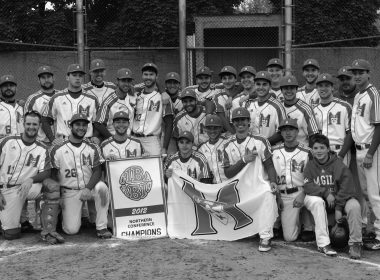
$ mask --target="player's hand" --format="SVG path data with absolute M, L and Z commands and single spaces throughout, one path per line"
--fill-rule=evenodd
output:
M 305 197 L 305 193 L 302 191 L 302 192 L 298 194 L 296 198 L 294 199 L 293 203 L 293 207 L 296 208 L 301 208 L 303 206 Z
M 335 210 L 335 221 L 338 223 L 340 223 L 342 219 L 343 215 L 341 210 Z
M 65 141 L 63 139 L 59 138 L 55 138 L 52 143 L 52 146 L 60 145 Z
M 249 99 L 249 95 L 245 95 L 247 96 L 242 96 L 239 101 L 239 105 L 240 107 L 244 105 L 242 104 L 247 101 Z
M 90 189 L 86 188 L 85 188 L 81 190 L 80 200 L 84 201 L 89 200 L 93 199 L 92 198 L 92 194 Z
M 33 183 L 33 179 L 29 178 L 22 183 L 17 192 L 17 194 L 22 198 L 20 199 L 24 200 L 26 199 L 31 188 Z
M 371 168 L 372 166 L 373 160 L 373 156 L 368 154 L 369 153 L 367 153 L 364 159 L 363 163 L 363 167 L 367 169 Z
M 258 155 L 257 151 L 249 151 L 248 153 L 243 156 L 243 162 L 248 163 L 254 161 L 257 155 Z
M 283 211 L 284 207 L 284 204 L 280 194 L 278 193 L 276 194 L 276 198 L 277 206 L 279 211 Z
M 278 187 L 276 183 L 274 182 L 270 182 L 271 192 L 274 194 L 278 193 Z
M 233 97 L 229 96 L 227 101 L 226 102 L 225 106 L 226 110 L 230 110 L 232 107 L 232 98 Z
M 0 195 L 0 211 L 4 210 L 5 204 L 6 206 L 6 201 L 3 195 L 2 194 L 1 192 Z
M 328 206 L 330 209 L 333 209 L 335 205 L 335 199 L 334 195 L 330 193 L 326 199 Z
M 91 137 L 90 139 L 93 144 L 100 145 L 101 142 L 99 138 L 94 136 L 95 137 Z
M 170 96 L 165 92 L 163 92 L 162 95 L 162 104 L 165 105 L 166 105 L 170 103 Z
M 170 167 L 166 170 L 165 174 L 167 178 L 168 178 L 172 177 L 173 173 L 173 169 L 174 168 Z
M 25 101 L 24 99 L 19 99 L 18 101 L 17 99 L 17 104 L 22 107 L 24 107 L 26 102 Z

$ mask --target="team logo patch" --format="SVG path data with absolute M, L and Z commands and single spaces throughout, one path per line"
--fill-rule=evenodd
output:
M 329 125 L 333 124 L 337 125 L 341 125 L 341 112 L 337 112 L 334 116 L 334 114 L 330 112 L 328 116 L 328 123 Z
M 260 123 L 259 121 L 260 127 L 269 127 L 270 121 L 270 115 L 265 116 L 262 114 L 260 114 Z
M 292 171 L 293 172 L 298 172 L 303 173 L 304 169 L 305 163 L 303 160 L 299 162 L 297 162 L 297 161 L 293 159 L 291 163 Z
M 148 111 L 154 111 L 159 112 L 160 106 L 160 101 L 155 102 L 151 100 L 149 104 Z
M 90 155 L 86 156 L 87 155 L 82 154 L 82 165 L 90 167 L 92 167 L 92 160 Z
M 150 174 L 146 171 L 140 166 L 130 166 L 122 173 L 119 180 L 120 189 L 126 197 L 134 201 L 138 201 L 145 198 L 152 189 L 152 180 Z
M 86 115 L 88 118 L 89 116 L 90 110 L 90 106 L 84 107 L 80 105 L 79 104 L 79 109 L 78 113 Z
M 362 104 L 361 106 L 360 101 L 357 106 L 357 109 L 356 114 L 362 117 L 364 116 L 366 104 Z

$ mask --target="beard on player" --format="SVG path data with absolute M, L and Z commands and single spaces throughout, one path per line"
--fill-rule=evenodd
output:
M 11 89 L 5 89 L 7 90 L 2 90 L 2 96 L 7 99 L 13 98 L 15 96 L 16 92 Z
M 79 140 L 82 140 L 84 137 L 87 131 L 88 125 L 89 124 L 85 122 L 81 123 L 81 121 L 79 121 L 72 124 L 72 127 L 71 132 L 73 137 Z
M 41 88 L 46 91 L 49 90 L 53 89 L 54 87 L 54 83 L 48 82 L 43 82 L 45 83 L 40 83 Z

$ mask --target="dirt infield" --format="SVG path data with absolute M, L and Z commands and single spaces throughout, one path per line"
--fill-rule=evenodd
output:
M 327 257 L 316 251 L 314 243 L 287 243 L 280 241 L 275 241 L 272 251 L 265 253 L 257 252 L 258 239 L 248 239 L 236 242 L 189 240 L 172 240 L 168 238 L 143 241 L 126 241 L 113 238 L 109 240 L 97 240 L 94 229 L 87 229 L 75 236 L 66 236 L 66 244 L 50 246 L 39 240 L 39 234 L 25 234 L 21 240 L 7 241 L 0 237 L 0 279 L 92 279 L 206 279 L 312 279 L 379 279 L 380 271 L 380 252 L 364 251 L 364 258 L 359 261 L 349 260 L 346 252 L 340 252 L 337 258 Z

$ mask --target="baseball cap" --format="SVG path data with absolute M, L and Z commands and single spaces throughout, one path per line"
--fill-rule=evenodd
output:
M 123 111 L 119 111 L 115 113 L 113 117 L 113 121 L 115 121 L 117 119 L 124 119 L 129 120 L 129 116 L 127 112 Z
M 352 77 L 353 76 L 351 72 L 350 73 L 351 67 L 349 66 L 342 66 L 338 71 L 337 78 L 341 77 L 342 76 Z
M 258 73 L 257 71 L 256 77 L 255 75 L 254 81 L 262 79 L 265 80 L 269 81 L 270 84 L 271 82 L 271 77 L 269 73 L 270 72 L 264 71 L 259 71 Z
M 179 84 L 180 82 L 180 78 L 178 73 L 174 72 L 170 72 L 166 74 L 165 82 L 170 80 L 174 80 L 178 82 Z
M 76 113 L 78 114 L 74 114 L 71 119 L 70 122 L 70 124 L 73 124 L 74 122 L 82 120 L 88 122 L 88 123 L 90 122 L 85 114 L 81 113 Z
M 280 66 L 283 70 L 284 66 L 282 60 L 278 58 L 273 58 L 269 60 L 267 64 L 267 67 L 272 66 Z
M 204 75 L 211 76 L 212 74 L 212 72 L 209 67 L 205 66 L 202 66 L 198 68 L 196 72 L 196 77 L 200 75 Z
M 197 97 L 196 92 L 192 89 L 185 89 L 185 91 L 184 89 L 180 95 L 180 99 L 185 99 L 183 98 L 190 97 L 196 99 L 197 99 Z
M 52 71 L 50 66 L 44 65 L 45 66 L 40 66 L 37 70 L 37 75 L 38 77 L 43 74 L 49 74 L 54 75 L 54 73 Z
M 287 75 L 287 76 L 282 77 L 280 81 L 280 87 L 290 86 L 294 86 L 298 87 L 298 82 L 295 76 L 291 75 Z
M 244 66 L 240 71 L 239 76 L 240 76 L 245 72 L 251 73 L 254 77 L 256 75 L 256 71 L 254 67 L 250 66 Z
M 90 73 L 91 72 L 98 70 L 107 68 L 105 66 L 105 65 L 104 61 L 101 59 L 95 59 L 91 61 L 90 69 Z
M 352 62 L 351 69 L 349 70 L 363 70 L 370 71 L 371 66 L 369 62 L 367 60 L 361 59 L 357 59 Z
M 189 141 L 194 142 L 194 138 L 193 134 L 189 131 L 182 131 L 179 135 L 178 140 L 182 138 L 188 139 Z
M 319 75 L 316 81 L 316 84 L 326 81 L 326 82 L 330 82 L 333 86 L 334 82 L 334 78 L 330 74 L 326 73 L 323 73 Z
M 133 79 L 133 74 L 131 70 L 127 68 L 122 68 L 117 71 L 117 79 L 124 79 L 126 78 Z
M 320 66 L 317 60 L 312 58 L 308 58 L 310 59 L 306 59 L 304 62 L 302 69 L 303 69 L 308 66 L 313 66 L 317 68 L 318 69 L 320 69 Z
M 247 109 L 243 107 L 241 107 L 234 109 L 232 112 L 232 116 L 231 118 L 232 120 L 238 118 L 250 118 L 250 114 L 248 110 Z
M 7 74 L 9 75 L 4 75 L 0 77 L 0 86 L 6 83 L 12 83 L 16 85 L 17 85 L 17 83 L 13 75 Z
M 237 76 L 237 72 L 235 68 L 231 66 L 224 66 L 221 70 L 219 74 L 220 78 L 223 74 L 233 74 L 236 78 Z
M 143 73 L 146 70 L 153 70 L 157 75 L 158 71 L 158 67 L 153 63 L 148 63 L 144 64 L 141 70 Z
M 80 72 L 84 74 L 85 74 L 85 70 L 84 72 L 83 67 L 78 64 L 70 64 L 67 69 L 67 74 L 78 72 Z
M 220 118 L 216 115 L 208 115 L 206 116 L 205 125 L 206 127 L 211 126 L 215 126 L 222 127 L 222 122 Z
M 279 126 L 279 130 L 281 130 L 283 128 L 288 126 L 291 127 L 298 129 L 298 127 L 297 120 L 292 118 L 289 118 L 282 120 Z

